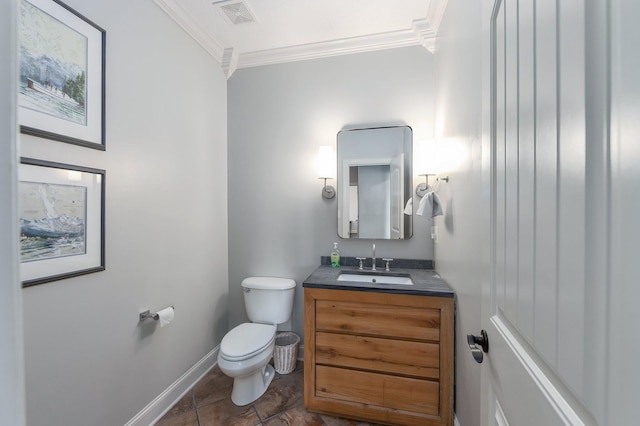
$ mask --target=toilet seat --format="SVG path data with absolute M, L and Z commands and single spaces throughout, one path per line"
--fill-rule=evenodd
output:
M 268 324 L 250 323 L 244 323 L 237 326 L 226 334 L 222 340 L 220 348 L 220 355 L 225 359 L 229 361 L 241 361 L 249 358 L 262 351 L 273 343 L 275 339 L 276 330 L 276 326 Z

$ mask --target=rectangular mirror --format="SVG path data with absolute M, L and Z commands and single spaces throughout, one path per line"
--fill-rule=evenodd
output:
M 405 207 L 412 194 L 412 129 L 408 126 L 396 126 L 364 129 L 343 130 L 338 133 L 337 138 L 338 231 L 338 235 L 345 239 L 406 239 L 412 236 L 412 216 L 404 213 Z

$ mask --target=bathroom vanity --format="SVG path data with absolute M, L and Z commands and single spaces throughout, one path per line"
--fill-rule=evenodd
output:
M 305 337 L 304 358 L 304 405 L 310 411 L 393 425 L 453 425 L 454 343 L 454 293 L 433 270 L 417 269 L 396 269 L 374 272 L 360 270 L 356 267 L 332 268 L 328 266 L 321 266 L 303 282 L 304 292 Z M 406 282 L 397 277 L 409 278 Z

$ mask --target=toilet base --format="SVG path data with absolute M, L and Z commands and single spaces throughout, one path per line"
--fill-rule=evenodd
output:
M 234 378 L 231 400 L 235 405 L 242 406 L 252 403 L 265 393 L 275 375 L 274 367 L 270 364 L 266 365 L 253 374 L 247 376 Z

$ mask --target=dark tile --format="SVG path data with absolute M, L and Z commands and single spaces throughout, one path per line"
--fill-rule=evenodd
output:
M 193 398 L 193 391 L 189 391 L 186 395 L 177 402 L 165 416 L 165 417 L 169 417 L 184 413 L 188 411 L 195 410 Z
M 292 373 L 285 375 L 277 374 L 267 390 L 254 404 L 259 416 L 263 420 L 267 419 L 277 414 L 288 410 L 295 407 L 302 406 L 304 385 L 303 370 L 297 368 Z
M 249 405 L 241 407 L 234 405 L 230 397 L 207 405 L 197 407 L 198 416 L 200 421 L 200 426 L 252 426 L 261 425 L 261 422 L 253 406 Z
M 195 385 L 193 390 L 180 400 L 161 420 L 157 425 L 166 426 L 197 426 L 199 421 L 199 426 L 212 425 L 244 425 L 251 426 L 262 425 L 261 421 L 273 425 L 316 425 L 326 426 L 319 415 L 307 412 L 303 406 L 304 374 L 304 363 L 298 360 L 294 371 L 286 375 L 277 374 L 264 395 L 252 404 L 244 407 L 238 407 L 230 401 L 233 379 L 224 375 L 217 365 Z M 336 426 L 353 425 L 350 423 L 335 423 Z M 193 411 L 194 401 L 197 410 Z
M 298 406 L 287 411 L 279 414 L 271 418 L 264 422 L 264 426 L 296 426 L 300 425 L 311 426 L 323 426 L 325 425 L 321 417 L 317 414 L 309 412 L 302 406 Z
M 303 371 L 304 369 L 304 362 L 300 360 L 298 360 L 297 359 L 296 364 L 294 371 Z M 300 353 L 299 353 L 298 355 L 304 355 Z
M 195 410 L 191 410 L 177 415 L 170 416 L 166 415 L 154 426 L 199 426 L 197 415 Z
M 233 386 L 233 379 L 224 374 L 216 364 L 198 383 L 197 383 L 193 390 L 195 399 L 195 404 L 198 407 L 225 399 L 230 397 Z

